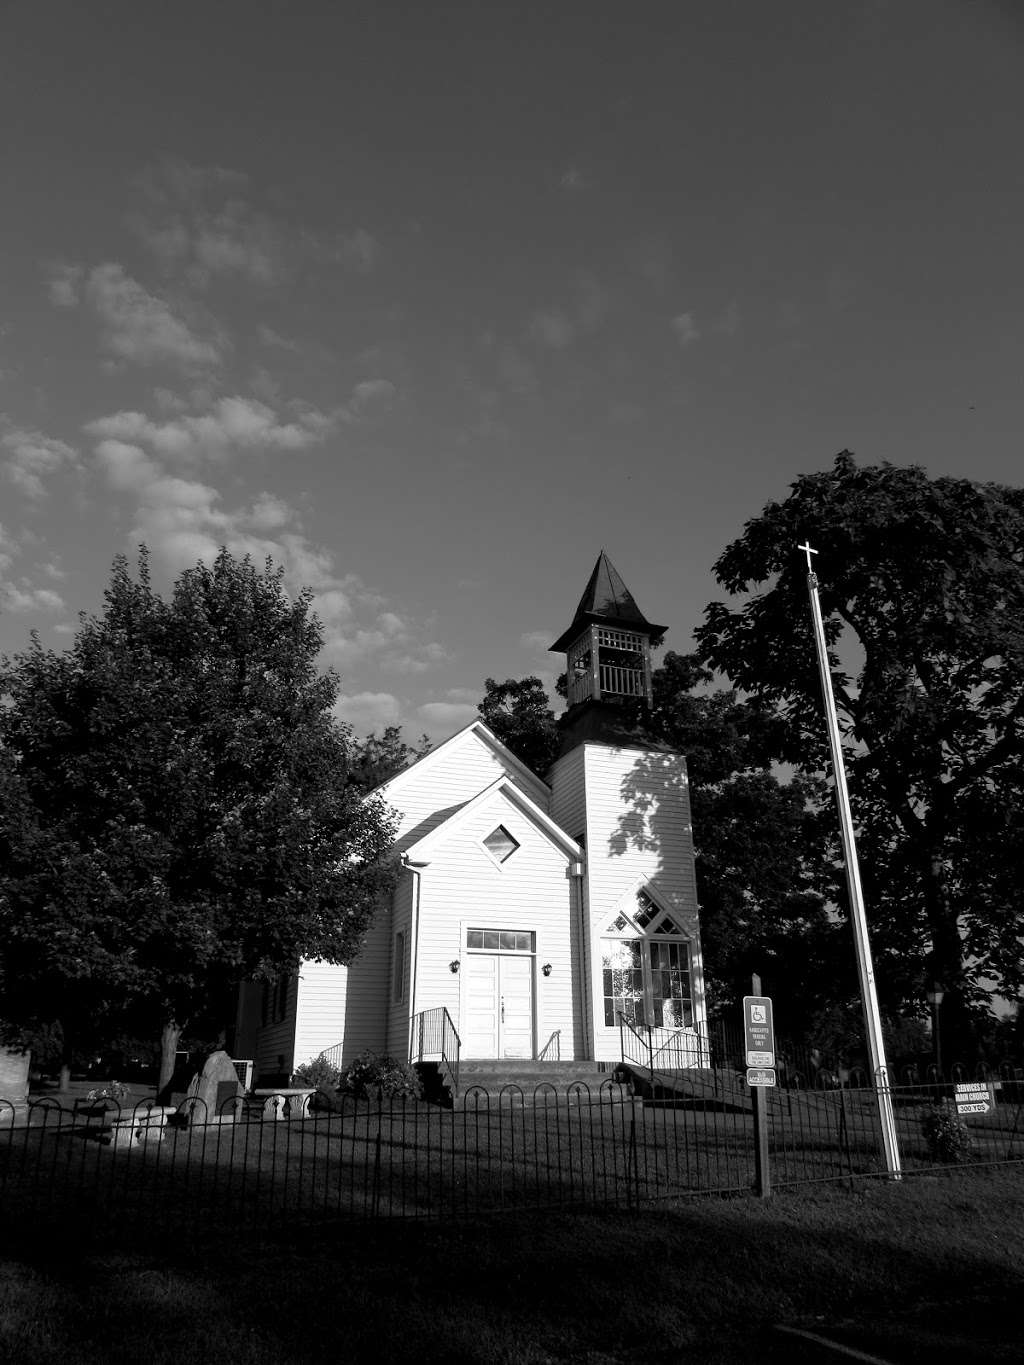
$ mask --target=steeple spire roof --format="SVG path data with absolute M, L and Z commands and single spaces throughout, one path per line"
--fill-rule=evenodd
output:
M 586 625 L 592 623 L 616 624 L 649 636 L 654 644 L 659 643 L 668 628 L 650 623 L 644 616 L 620 575 L 602 549 L 577 608 L 571 625 L 550 648 L 554 651 L 565 651 Z

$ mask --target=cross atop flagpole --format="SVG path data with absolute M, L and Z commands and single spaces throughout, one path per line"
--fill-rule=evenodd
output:
M 832 762 L 860 984 L 870 1062 L 875 1086 L 887 1171 L 893 1179 L 902 1178 L 895 1117 L 889 1083 L 865 908 L 860 878 L 853 822 L 846 780 L 843 751 L 836 710 L 816 577 L 810 556 L 818 553 L 808 543 L 796 547 L 807 555 L 808 584 L 813 626 Z
M 808 542 L 797 547 L 801 551 L 805 552 L 807 560 L 808 573 L 813 575 L 813 566 L 811 556 L 815 555 L 819 552 L 810 546 Z

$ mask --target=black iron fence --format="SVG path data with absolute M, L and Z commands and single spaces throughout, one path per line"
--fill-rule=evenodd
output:
M 385 1218 L 449 1218 L 495 1211 L 598 1203 L 635 1205 L 692 1194 L 751 1191 L 754 1181 L 754 1131 L 750 1093 L 737 1077 L 723 1074 L 715 1091 L 640 1099 L 629 1084 L 610 1080 L 594 1091 L 580 1082 L 560 1091 L 546 1083 L 531 1091 L 508 1085 L 496 1094 L 470 1087 L 453 1109 L 404 1098 L 319 1097 L 306 1116 L 276 1104 L 230 1104 L 213 1116 L 198 1107 L 191 1117 L 146 1105 L 69 1110 L 48 1098 L 34 1103 L 17 1127 L 0 1107 L 0 1233 L 13 1241 L 36 1232 L 79 1241 L 176 1241 L 250 1233 L 261 1236 L 333 1221 Z M 781 1185 L 885 1175 L 876 1093 L 868 1086 L 769 1089 L 766 1105 L 772 1184 Z M 1024 1161 L 1024 1080 L 993 1078 L 968 1116 L 958 1116 L 952 1082 L 892 1087 L 904 1171 Z

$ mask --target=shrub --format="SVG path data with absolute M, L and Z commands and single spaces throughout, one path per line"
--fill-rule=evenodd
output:
M 347 1090 L 358 1096 L 367 1094 L 371 1087 L 378 1087 L 382 1095 L 419 1098 L 422 1092 L 422 1084 L 418 1072 L 409 1064 L 389 1055 L 381 1055 L 369 1050 L 364 1052 L 353 1061 L 344 1076 L 344 1084 Z
M 328 1061 L 322 1052 L 320 1055 L 296 1068 L 293 1074 L 293 1079 L 306 1086 L 329 1093 L 336 1092 L 343 1082 L 343 1074 L 339 1068 Z
M 932 1159 L 943 1164 L 958 1164 L 971 1160 L 973 1142 L 968 1127 L 958 1114 L 954 1105 L 947 1100 L 934 1106 L 924 1116 L 921 1124 L 922 1132 Z

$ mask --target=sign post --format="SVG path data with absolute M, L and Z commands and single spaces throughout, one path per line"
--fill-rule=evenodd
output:
M 760 976 L 755 973 L 752 977 L 752 995 L 744 997 L 743 1006 L 747 1081 L 751 1089 L 755 1144 L 755 1191 L 761 1198 L 768 1198 L 771 1193 L 771 1183 L 768 1148 L 766 1087 L 775 1085 L 775 1050 L 771 999 L 760 994 L 761 986 Z

